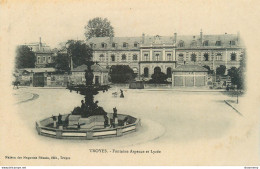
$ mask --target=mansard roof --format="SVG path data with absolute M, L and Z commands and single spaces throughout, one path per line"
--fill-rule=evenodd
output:
M 158 36 L 160 35 L 152 36 L 145 36 L 144 39 L 144 43 L 142 43 L 143 36 L 137 37 L 112 37 L 110 40 L 110 37 L 94 37 L 88 40 L 86 44 L 95 44 L 95 48 L 93 49 L 107 49 L 136 49 L 136 47 L 134 47 L 134 43 L 138 43 L 142 45 L 142 46 L 159 45 L 175 45 L 178 47 L 180 42 L 184 42 L 184 48 L 197 47 L 218 47 L 216 44 L 217 41 L 221 41 L 221 46 L 218 46 L 221 47 L 229 47 L 230 45 L 230 41 L 235 41 L 235 45 L 232 45 L 232 47 L 239 47 L 243 46 L 243 43 L 240 37 L 239 38 L 237 34 L 222 34 L 218 35 L 203 35 L 201 41 L 200 35 L 177 35 L 176 42 L 174 40 L 174 36 Z M 107 46 L 104 48 L 102 48 L 101 44 L 106 42 Z M 123 47 L 123 46 L 124 41 L 128 44 L 127 48 Z M 203 46 L 203 44 L 206 40 L 208 44 L 207 46 Z M 112 47 L 112 43 L 116 43 L 116 48 Z M 193 42 L 195 46 L 190 45 L 192 44 Z M 239 44 L 238 42 L 239 39 Z

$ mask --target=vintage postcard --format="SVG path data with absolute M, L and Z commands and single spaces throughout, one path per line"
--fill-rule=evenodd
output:
M 83 0 L 42 1 L 26 0 L 22 1 L 10 0 L 3 0 L 0 4 L 1 99 L 0 114 L 0 166 L 166 166 L 260 166 L 259 119 L 260 87 L 259 55 L 260 33 L 259 29 L 260 3 L 255 0 L 248 1 L 240 0 L 236 1 L 198 0 L 191 1 L 169 0 L 156 1 L 136 0 L 129 1 L 119 0 Z

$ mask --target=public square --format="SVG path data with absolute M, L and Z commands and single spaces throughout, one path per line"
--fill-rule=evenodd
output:
M 222 163 L 229 164 L 227 158 L 240 158 L 239 151 L 234 147 L 243 145 L 245 141 L 250 141 L 247 123 L 249 119 L 235 111 L 223 101 L 237 99 L 223 92 L 209 91 L 185 91 L 165 89 L 161 90 L 150 89 L 138 90 L 134 90 L 123 88 L 125 98 L 115 97 L 111 93 L 118 92 L 122 88 L 116 87 L 112 87 L 107 93 L 100 92 L 94 99 L 99 101 L 99 106 L 103 107 L 105 111 L 112 112 L 114 106 L 117 108 L 119 114 L 128 114 L 136 117 L 141 118 L 142 126 L 140 130 L 134 133 L 120 137 L 92 140 L 76 140 L 56 139 L 38 135 L 35 126 L 35 122 L 44 118 L 54 115 L 70 113 L 75 106 L 80 106 L 80 101 L 85 97 L 81 95 L 63 88 L 21 88 L 14 91 L 17 103 L 15 103 L 16 115 L 20 125 L 19 132 L 14 135 L 22 143 L 27 142 L 26 146 L 19 149 L 10 146 L 10 151 L 19 151 L 24 148 L 28 154 L 50 154 L 50 156 L 57 154 L 72 157 L 76 154 L 88 154 L 87 156 L 95 156 L 99 154 L 89 153 L 90 149 L 104 148 L 110 150 L 159 150 L 162 154 L 167 154 L 163 160 L 168 160 L 169 164 L 179 165 L 186 164 L 196 164 L 203 160 L 203 164 L 208 164 L 217 165 L 220 159 Z M 75 164 L 83 159 L 74 159 Z M 223 151 L 229 151 L 227 155 L 223 156 Z M 150 158 L 156 158 L 157 154 L 152 154 Z M 212 158 L 207 157 L 213 157 L 218 160 L 212 163 Z M 84 164 L 91 165 L 91 161 Z M 21 99 L 21 95 L 24 95 L 24 100 Z M 145 163 L 145 160 L 141 160 L 140 163 Z M 107 156 L 116 155 L 112 153 Z M 134 159 L 140 157 L 138 154 Z M 101 164 L 108 164 L 107 161 Z M 173 158 L 170 162 L 168 158 Z M 22 137 L 26 134 L 26 138 Z M 174 156 L 167 156 L 170 154 Z

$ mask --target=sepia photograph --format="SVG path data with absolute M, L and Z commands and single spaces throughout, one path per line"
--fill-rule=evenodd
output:
M 244 166 L 260 166 L 260 134 L 259 111 L 260 96 L 259 45 L 260 41 L 259 2 L 255 0 L 247 1 L 184 0 L 164 1 L 86 0 L 39 1 L 29 0 L 19 1 L 13 0 L 0 2 L 0 23 L 1 87 L 2 99 L 0 109 L 0 166 Z

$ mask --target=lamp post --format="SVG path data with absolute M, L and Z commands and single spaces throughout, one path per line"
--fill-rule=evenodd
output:
M 237 90 L 236 94 L 237 92 L 237 105 L 238 103 L 238 85 L 235 85 L 235 86 Z

